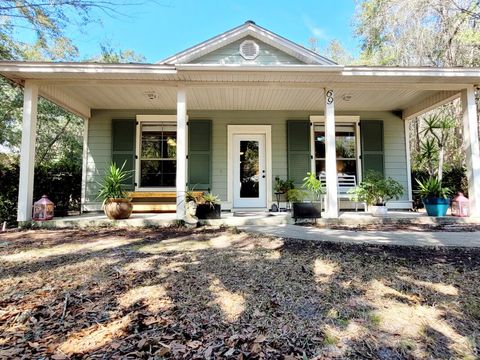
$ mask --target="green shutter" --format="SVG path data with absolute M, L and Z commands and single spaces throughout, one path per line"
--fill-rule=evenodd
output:
M 293 180 L 296 187 L 300 187 L 302 184 L 307 172 L 311 172 L 311 147 L 310 143 L 311 139 L 310 128 L 310 122 L 308 121 L 289 120 L 287 123 L 287 147 L 288 155 L 287 153 L 288 169 L 288 179 Z
M 384 175 L 384 139 L 383 120 L 363 120 L 360 122 L 361 128 L 361 135 L 362 155 L 361 159 L 362 163 L 363 174 L 370 170 L 374 170 Z
M 188 122 L 188 188 L 196 190 L 210 190 L 211 188 L 211 120 L 192 120 Z
M 114 119 L 112 122 L 112 161 L 120 167 L 125 163 L 124 169 L 127 171 L 131 171 L 131 176 L 124 182 L 126 190 L 131 191 L 135 190 L 135 149 L 136 121 L 133 119 Z

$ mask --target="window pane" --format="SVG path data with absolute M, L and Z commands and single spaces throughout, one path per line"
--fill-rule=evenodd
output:
M 175 159 L 176 157 L 176 132 L 165 132 L 163 133 L 162 144 L 163 151 L 162 156 L 164 158 Z
M 356 175 L 356 160 L 338 160 L 336 161 L 337 173 L 340 173 L 352 175 Z M 325 172 L 325 160 L 316 160 L 316 173 L 318 177 L 321 172 Z
M 161 141 L 160 143 L 161 132 L 148 132 L 142 131 L 142 142 L 141 157 L 146 159 L 159 158 L 161 157 Z
M 325 156 L 325 132 L 323 131 L 315 131 L 315 157 L 318 158 L 324 158 Z
M 140 186 L 145 187 L 174 187 L 176 183 L 176 160 L 141 160 L 141 182 Z
M 336 148 L 337 158 L 349 158 L 356 159 L 356 146 L 354 126 L 343 125 L 336 127 Z

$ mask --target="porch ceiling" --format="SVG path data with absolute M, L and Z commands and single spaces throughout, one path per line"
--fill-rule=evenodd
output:
M 187 88 L 187 109 L 192 110 L 285 110 L 324 111 L 323 88 L 335 89 L 335 110 L 341 112 L 368 111 L 404 111 L 411 115 L 436 102 L 451 98 L 462 89 L 477 84 L 480 79 L 480 69 L 382 68 L 304 65 L 266 66 L 232 66 L 129 64 L 88 64 L 16 63 L 0 63 L 0 74 L 20 84 L 28 80 L 37 83 L 41 95 L 80 115 L 88 117 L 91 109 L 176 109 L 176 87 L 183 86 Z M 154 98 L 150 99 L 148 95 L 154 93 Z

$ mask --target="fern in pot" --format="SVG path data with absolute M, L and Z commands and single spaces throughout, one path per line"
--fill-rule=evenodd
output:
M 130 217 L 133 207 L 127 193 L 124 188 L 124 184 L 131 176 L 129 171 L 124 170 L 125 163 L 119 168 L 115 163 L 111 163 L 105 171 L 104 177 L 102 182 L 97 184 L 101 185 L 99 191 L 97 198 L 103 200 L 102 207 L 105 213 L 109 219 L 126 219 Z

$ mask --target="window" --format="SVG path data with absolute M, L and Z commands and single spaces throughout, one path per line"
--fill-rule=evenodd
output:
M 336 144 L 336 157 L 337 172 L 356 176 L 358 182 L 357 165 L 356 123 L 337 123 L 336 126 L 335 140 Z M 325 128 L 324 124 L 318 124 L 314 126 L 315 162 L 315 167 L 317 175 L 325 171 Z
M 176 124 L 172 122 L 141 122 L 141 138 L 140 161 L 140 187 L 175 187 L 176 183 Z

